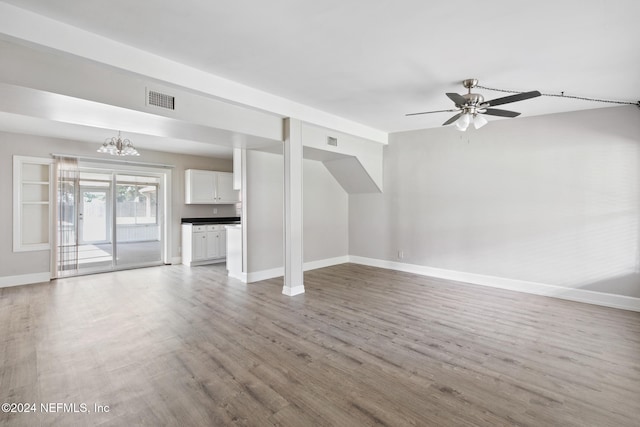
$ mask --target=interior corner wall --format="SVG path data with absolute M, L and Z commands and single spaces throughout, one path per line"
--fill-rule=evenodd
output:
M 640 298 L 640 110 L 630 105 L 508 120 L 493 120 L 480 130 L 471 129 L 463 134 L 450 127 L 392 134 L 384 156 L 384 194 L 351 194 L 349 201 L 349 254 L 355 256 L 488 276 Z
M 171 258 L 180 257 L 181 234 L 180 221 L 182 217 L 219 216 L 236 216 L 235 205 L 217 205 L 218 215 L 213 215 L 213 205 L 184 205 L 184 170 L 189 168 L 215 170 L 226 172 L 232 172 L 232 160 L 211 157 L 186 155 L 141 149 L 141 155 L 136 161 L 176 166 L 172 170 L 172 226 L 171 224 L 172 240 Z M 0 194 L 5 195 L 6 200 L 12 200 L 13 188 L 13 156 L 17 155 L 50 158 L 50 153 L 59 153 L 97 158 L 101 156 L 95 152 L 99 143 L 93 144 L 48 137 L 0 132 Z M 50 272 L 50 250 L 14 253 L 12 244 L 13 212 L 12 202 L 0 205 L 0 278 Z
M 247 150 L 247 219 L 246 223 L 247 239 L 248 274 L 283 268 L 283 219 L 284 159 L 282 155 L 251 150 Z M 348 256 L 348 195 L 320 161 L 305 159 L 303 165 L 303 184 L 304 204 L 303 209 L 304 263 Z

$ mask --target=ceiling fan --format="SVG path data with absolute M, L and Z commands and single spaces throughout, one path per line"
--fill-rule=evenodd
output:
M 463 95 L 455 93 L 445 93 L 455 104 L 455 109 L 440 110 L 405 114 L 408 116 L 444 112 L 459 112 L 442 124 L 445 126 L 455 122 L 458 130 L 465 131 L 472 122 L 477 130 L 489 122 L 482 115 L 484 114 L 511 118 L 519 116 L 522 113 L 507 110 L 492 108 L 491 107 L 524 100 L 540 96 L 542 94 L 538 91 L 524 92 L 487 101 L 485 101 L 483 96 L 475 93 L 471 93 L 471 89 L 477 86 L 479 80 L 475 79 L 466 79 L 462 83 L 464 87 L 468 89 L 468 93 Z

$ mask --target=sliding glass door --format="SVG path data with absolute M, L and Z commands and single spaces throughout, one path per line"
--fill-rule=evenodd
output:
M 164 260 L 164 187 L 166 180 L 165 174 L 143 171 L 123 171 L 84 167 L 80 164 L 74 177 L 59 180 L 58 251 L 58 277 L 87 274 L 129 268 L 143 267 L 162 264 Z

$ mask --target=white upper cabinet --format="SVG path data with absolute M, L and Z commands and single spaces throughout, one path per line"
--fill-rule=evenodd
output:
M 233 189 L 233 173 L 201 170 L 189 169 L 185 171 L 185 204 L 232 204 L 239 201 L 239 192 Z
M 185 204 L 207 204 L 216 203 L 216 172 L 189 169 L 185 171 Z
M 239 201 L 239 191 L 233 189 L 233 174 L 231 173 L 217 172 L 217 191 L 218 203 L 235 203 Z

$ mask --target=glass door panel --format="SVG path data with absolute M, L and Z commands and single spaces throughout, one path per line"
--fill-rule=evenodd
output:
M 81 188 L 81 201 L 82 205 L 80 211 L 80 244 L 95 243 L 105 243 L 109 241 L 109 228 L 108 201 L 109 195 L 107 190 Z
M 160 181 L 159 177 L 117 174 L 116 179 L 116 207 L 115 211 L 116 217 L 116 266 L 122 267 L 152 265 L 159 265 L 162 261 L 161 225 L 162 217 L 159 213 L 159 189 Z
M 81 172 L 79 185 L 78 222 L 78 266 L 79 274 L 101 271 L 108 271 L 113 267 L 112 214 L 111 174 L 85 173 Z

